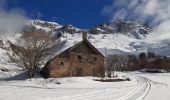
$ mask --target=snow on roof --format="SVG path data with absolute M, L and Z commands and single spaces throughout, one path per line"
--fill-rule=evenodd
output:
M 50 56 L 46 59 L 47 61 L 47 62 L 52 59 L 56 56 L 67 50 L 71 48 L 75 48 L 73 47 L 75 46 L 82 43 L 83 42 L 87 42 L 89 45 L 94 47 L 95 51 L 99 53 L 104 57 L 105 57 L 105 55 L 91 44 L 88 40 L 82 40 L 84 41 L 80 41 L 77 43 L 71 43 L 73 44 L 66 42 L 68 41 L 63 41 L 59 44 L 60 45 L 50 51 L 51 52 L 52 52 Z

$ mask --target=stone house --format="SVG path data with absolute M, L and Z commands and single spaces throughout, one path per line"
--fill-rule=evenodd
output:
M 48 61 L 44 67 L 41 72 L 42 75 L 47 78 L 50 77 L 56 78 L 61 77 L 81 76 L 94 76 L 103 77 L 105 73 L 105 57 L 89 42 L 87 38 L 87 33 L 83 33 L 83 40 L 75 45 L 67 49 L 54 57 Z

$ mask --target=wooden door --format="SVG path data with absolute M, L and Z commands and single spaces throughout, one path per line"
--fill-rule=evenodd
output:
M 81 68 L 77 68 L 76 71 L 76 76 L 83 76 L 83 69 Z

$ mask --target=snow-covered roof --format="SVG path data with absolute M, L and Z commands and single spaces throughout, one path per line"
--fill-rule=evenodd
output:
M 59 45 L 59 47 L 57 46 L 58 47 L 51 50 L 52 53 L 47 60 L 47 63 L 49 61 L 58 55 L 68 50 L 73 49 L 79 45 L 80 45 L 85 42 L 86 43 L 90 46 L 90 49 L 91 47 L 93 51 L 103 56 L 104 57 L 106 56 L 104 55 L 96 48 L 87 40 L 85 40 L 87 39 L 83 40 L 75 44 L 73 44 L 69 46 L 67 46 Z

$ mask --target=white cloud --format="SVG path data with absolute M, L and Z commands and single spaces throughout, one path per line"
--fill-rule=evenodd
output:
M 166 33 L 170 31 L 170 26 L 169 28 L 170 22 L 170 0 L 113 0 L 113 3 L 111 5 L 107 5 L 104 7 L 102 12 L 103 14 L 111 17 L 111 20 L 115 20 L 119 18 L 121 18 L 127 20 L 134 19 L 132 20 L 139 21 L 145 21 L 143 22 L 149 21 L 149 24 L 154 27 L 155 31 L 158 32 L 162 32 Z
M 14 35 L 15 33 L 22 32 L 20 31 L 24 28 L 23 27 L 26 23 L 28 19 L 27 18 L 24 11 L 21 9 L 16 9 L 18 8 L 11 9 L 7 11 L 6 9 L 5 11 L 5 4 L 6 4 L 5 0 L 0 0 L 0 32 L 1 36 L 5 34 L 6 36 L 9 35 Z
M 121 9 L 120 11 L 116 12 L 114 16 L 114 20 L 119 19 L 125 19 L 125 18 L 127 15 L 127 13 L 125 9 Z

